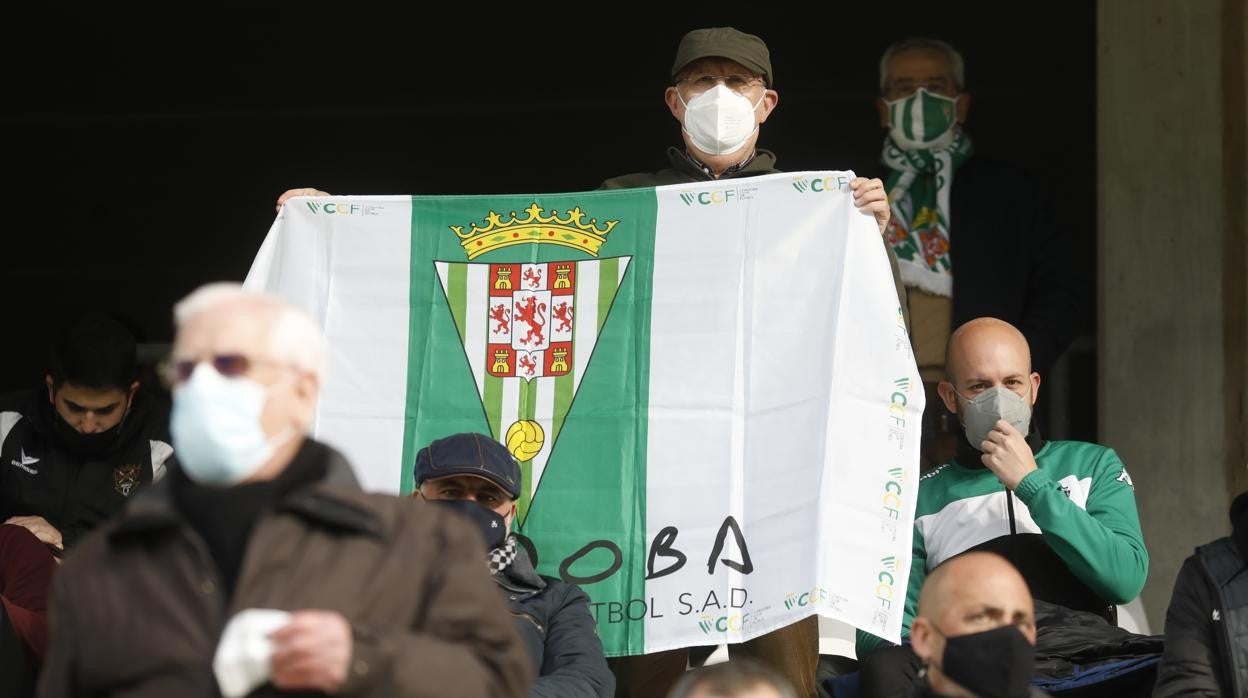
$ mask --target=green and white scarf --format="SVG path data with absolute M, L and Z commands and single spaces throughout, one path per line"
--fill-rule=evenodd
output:
M 952 269 L 950 255 L 950 196 L 954 171 L 974 152 L 969 137 L 959 128 L 948 146 L 931 150 L 904 150 L 886 136 L 881 161 L 890 171 L 885 181 L 892 212 L 886 235 L 898 261 L 903 283 L 943 297 L 952 297 Z

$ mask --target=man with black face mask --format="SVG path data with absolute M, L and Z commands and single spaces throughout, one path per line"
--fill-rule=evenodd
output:
M 484 434 L 458 433 L 433 441 L 417 453 L 414 476 L 418 489 L 413 495 L 454 509 L 470 520 L 483 535 L 489 572 L 507 601 L 517 629 L 528 649 L 537 678 L 530 693 L 531 698 L 610 698 L 615 695 L 616 681 L 608 668 L 594 619 L 589 610 L 589 597 L 577 585 L 537 573 L 525 547 L 510 529 L 516 515 L 516 501 L 521 491 L 521 468 L 504 445 Z
M 917 614 L 911 628 L 912 647 L 924 666 L 907 696 L 928 696 L 996 698 L 1020 698 L 1048 695 L 1029 685 L 1035 666 L 1033 651 L 1036 639 L 1035 615 L 1029 589 L 1019 573 L 1008 561 L 993 553 L 971 552 L 952 558 L 934 569 L 922 587 Z
M 37 669 L 46 644 L 46 599 L 56 561 L 82 535 L 121 509 L 137 489 L 164 476 L 173 452 L 167 432 L 168 410 L 153 397 L 138 389 L 135 338 L 121 323 L 103 316 L 87 316 L 72 325 L 54 342 L 45 386 L 0 398 L 0 535 L 0 597 L 7 633 L 0 631 L 0 643 L 15 639 L 27 671 Z M 0 674 L 11 680 L 18 669 L 0 661 Z
M 78 321 L 55 341 L 44 386 L 0 400 L 0 520 L 25 528 L 58 553 L 120 509 L 137 489 L 164 476 L 173 452 L 168 434 L 168 409 L 156 397 L 139 389 L 135 338 L 124 325 L 106 316 L 88 316 Z
M 954 555 L 974 550 L 997 552 L 1018 568 L 1036 600 L 1113 620 L 1113 605 L 1128 602 L 1140 593 L 1148 571 L 1148 556 L 1142 539 L 1131 478 L 1115 451 L 1100 445 L 1069 441 L 1043 441 L 1030 416 L 1040 385 L 1040 375 L 1032 371 L 1028 342 L 1014 326 L 994 318 L 977 318 L 955 329 L 948 342 L 946 376 L 938 388 L 945 406 L 961 422 L 963 435 L 956 457 L 921 477 L 915 515 L 914 550 L 903 620 L 903 638 L 909 635 L 925 576 Z M 908 646 L 879 650 L 883 640 L 859 630 L 856 652 L 862 664 L 864 695 L 900 695 L 898 679 L 916 672 L 919 662 Z

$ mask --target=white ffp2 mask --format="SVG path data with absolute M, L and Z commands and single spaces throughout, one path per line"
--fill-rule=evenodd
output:
M 718 83 L 714 88 L 700 94 L 688 102 L 677 94 L 685 110 L 683 128 L 696 148 L 711 155 L 724 155 L 733 153 L 742 148 L 748 139 L 756 132 L 755 111 L 762 102 L 763 97 L 753 104 L 747 98 Z

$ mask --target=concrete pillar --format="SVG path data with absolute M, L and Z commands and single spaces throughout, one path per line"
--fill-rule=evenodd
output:
M 1248 152 L 1245 147 L 1245 0 L 1101 0 L 1098 7 L 1098 295 L 1099 431 L 1101 442 L 1118 450 L 1133 477 L 1151 566 L 1142 599 L 1153 632 L 1162 632 L 1165 611 L 1178 568 L 1195 546 L 1228 533 L 1227 506 L 1234 494 L 1248 488 L 1245 345 L 1248 328 L 1248 185 L 1245 181 Z
M 1227 303 L 1225 311 L 1226 320 L 1225 347 L 1228 358 L 1228 385 L 1239 385 L 1239 391 L 1227 390 L 1227 436 L 1230 447 L 1227 462 L 1234 494 L 1248 489 L 1248 323 L 1243 320 L 1248 317 L 1248 48 L 1248 0 L 1228 0 L 1223 29 L 1224 65 L 1223 81 L 1227 107 L 1224 134 L 1228 157 L 1224 158 L 1225 203 L 1228 234 L 1225 239 L 1225 249 L 1223 278 Z

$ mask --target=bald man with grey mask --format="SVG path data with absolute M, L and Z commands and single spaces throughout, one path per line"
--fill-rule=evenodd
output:
M 903 640 L 910 636 L 925 578 L 945 561 L 968 551 L 995 552 L 1017 567 L 1035 599 L 1112 620 L 1115 606 L 1137 597 L 1148 573 L 1148 554 L 1141 535 L 1132 479 L 1114 450 L 1094 443 L 1043 440 L 1031 415 L 1042 377 L 1032 370 L 1030 348 L 1021 331 L 996 318 L 977 318 L 958 327 L 950 337 L 946 359 L 946 379 L 937 387 L 945 407 L 957 418 L 963 435 L 955 458 L 931 470 L 920 482 L 915 518 L 913 556 L 903 619 Z M 862 664 L 863 695 L 902 695 L 907 678 L 916 675 L 920 662 L 908 645 L 886 650 L 884 640 L 859 630 L 856 650 Z

